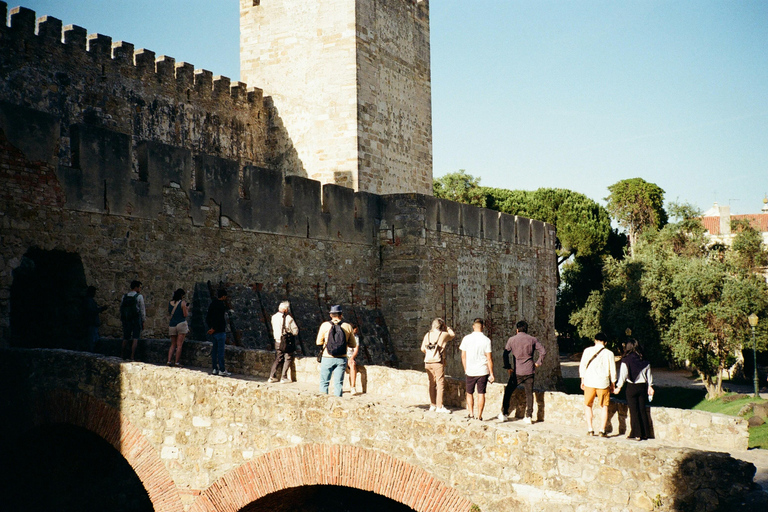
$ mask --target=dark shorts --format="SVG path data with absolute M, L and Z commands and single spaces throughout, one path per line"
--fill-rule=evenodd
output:
M 488 381 L 489 375 L 482 376 L 466 376 L 466 392 L 470 394 L 474 393 L 476 386 L 478 394 L 485 394 Z
M 141 320 L 136 320 L 136 321 L 123 324 L 123 339 L 125 340 L 140 339 L 140 334 L 142 329 Z

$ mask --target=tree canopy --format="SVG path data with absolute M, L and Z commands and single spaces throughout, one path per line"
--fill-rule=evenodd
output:
M 738 266 L 732 257 L 724 257 L 707 246 L 700 223 L 694 222 L 695 209 L 687 205 L 677 205 L 670 210 L 681 215 L 679 222 L 667 225 L 659 231 L 651 230 L 639 236 L 634 259 L 617 261 L 610 257 L 605 258 L 602 287 L 592 292 L 582 308 L 574 311 L 569 318 L 581 337 L 593 336 L 597 330 L 605 331 L 616 343 L 623 338 L 623 331 L 628 328 L 646 345 L 648 355 L 659 363 L 668 357 L 681 364 L 689 363 L 699 371 L 711 398 L 722 393 L 721 373 L 732 364 L 739 349 L 751 339 L 746 317 L 753 312 L 763 319 L 768 313 L 768 288 L 763 278 Z M 766 346 L 763 337 L 760 346 Z
M 663 207 L 664 190 L 652 183 L 647 182 L 641 178 L 633 178 L 620 181 L 608 187 L 610 194 L 606 199 L 608 212 L 628 231 L 630 249 L 633 255 L 638 235 L 650 227 L 659 229 L 667 223 L 667 214 Z
M 609 216 L 606 209 L 584 195 L 567 189 L 543 188 L 533 191 L 512 190 L 480 186 L 480 180 L 462 170 L 456 173 L 451 173 L 433 181 L 433 192 L 436 197 L 448 199 L 542 221 L 553 225 L 557 228 L 559 265 L 573 255 L 588 256 L 601 253 L 605 250 L 611 229 Z

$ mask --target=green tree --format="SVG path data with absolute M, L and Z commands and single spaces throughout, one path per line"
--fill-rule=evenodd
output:
M 567 189 L 540 188 L 535 191 L 513 191 L 502 189 L 486 188 L 486 203 L 488 207 L 505 213 L 527 217 L 549 223 L 556 227 L 558 240 L 558 266 L 574 255 L 587 256 L 604 253 L 610 232 L 610 219 L 606 210 L 597 203 L 584 195 Z
M 731 223 L 732 232 L 737 233 L 733 240 L 732 247 L 735 253 L 735 258 L 736 264 L 744 270 L 753 271 L 759 267 L 765 266 L 768 259 L 768 255 L 765 251 L 761 232 L 757 229 L 747 220 L 736 220 Z
M 735 352 L 750 341 L 750 333 L 747 318 L 751 312 L 760 312 L 765 318 L 767 289 L 764 281 L 753 275 L 734 275 L 727 269 L 727 264 L 716 259 L 691 259 L 679 266 L 672 282 L 675 300 L 680 304 L 670 312 L 671 323 L 662 331 L 662 336 L 677 361 L 690 361 L 700 373 L 707 389 L 709 399 L 722 395 L 722 373 L 734 359 Z
M 638 235 L 648 228 L 654 228 L 659 229 L 667 223 L 667 215 L 663 207 L 664 191 L 659 187 L 640 178 L 633 178 L 620 181 L 608 187 L 610 194 L 606 199 L 608 211 L 628 233 L 631 253 L 634 257 L 634 248 L 637 242 Z
M 480 185 L 480 179 L 466 173 L 464 168 L 455 173 L 450 173 L 433 180 L 433 195 L 436 197 L 473 205 L 481 207 L 485 207 L 485 191 Z

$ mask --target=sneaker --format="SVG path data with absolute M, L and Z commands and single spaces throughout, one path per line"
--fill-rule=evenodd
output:
M 597 434 L 601 437 L 607 437 L 607 435 L 605 431 L 599 431 L 599 434 Z
M 231 375 L 231 373 L 224 370 L 223 370 L 219 372 L 219 376 L 223 376 L 227 377 Z
M 278 379 L 273 377 L 270 377 L 267 382 L 269 383 L 273 383 L 278 382 Z
M 502 413 L 500 413 L 497 418 L 498 421 L 502 423 L 507 421 L 508 417 Z
M 289 383 L 293 382 L 291 380 L 287 378 L 284 378 L 280 380 L 280 383 Z
M 433 412 L 436 411 L 436 406 L 432 405 L 429 408 L 429 412 Z
M 184 367 L 183 364 L 176 362 L 178 363 L 174 363 L 174 366 L 178 368 L 182 368 Z
M 451 414 L 451 412 L 453 411 L 449 410 L 443 406 L 444 407 L 437 408 L 436 411 L 438 413 L 447 414 Z
M 217 369 L 213 369 L 213 372 L 212 370 L 211 375 L 218 375 L 219 373 Z
M 356 388 L 351 388 L 350 393 L 352 395 L 356 395 L 357 393 Z
M 170 361 L 169 361 L 166 363 L 168 367 L 173 366 L 173 363 Z
M 531 425 L 532 423 L 532 419 L 529 417 L 524 417 L 522 421 L 524 424 Z
M 594 436 L 595 434 L 593 430 L 588 430 L 587 432 L 587 436 Z

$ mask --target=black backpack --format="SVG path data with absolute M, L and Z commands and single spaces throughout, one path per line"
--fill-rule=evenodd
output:
M 125 294 L 123 297 L 120 307 L 121 322 L 128 323 L 135 321 L 139 318 L 138 306 L 138 294 L 132 295 Z
M 346 333 L 341 326 L 342 322 L 336 323 L 333 322 L 327 336 L 326 349 L 330 355 L 336 357 L 346 355 L 347 347 L 347 337 Z

